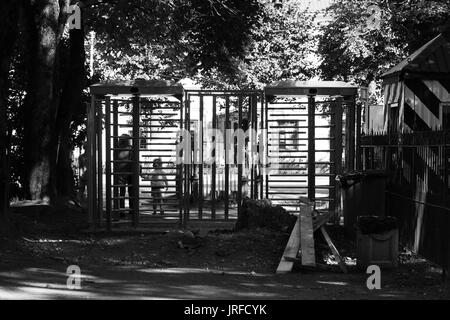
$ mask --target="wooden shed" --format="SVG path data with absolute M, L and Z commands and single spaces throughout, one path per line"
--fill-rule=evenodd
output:
M 425 131 L 450 129 L 450 43 L 448 35 L 440 34 L 383 75 L 384 101 L 384 131 L 389 133 Z

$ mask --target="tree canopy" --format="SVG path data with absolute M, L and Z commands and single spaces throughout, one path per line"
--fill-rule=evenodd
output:
M 259 88 L 274 81 L 293 78 L 305 80 L 315 75 L 314 54 L 316 44 L 313 35 L 316 28 L 313 23 L 314 15 L 308 13 L 297 1 L 285 1 L 283 8 L 276 8 L 259 1 L 187 1 L 157 2 L 153 5 L 143 2 L 144 9 L 127 6 L 123 0 L 114 6 L 103 6 L 97 10 L 90 11 L 86 19 L 86 29 L 96 31 L 96 71 L 104 78 L 162 78 L 176 80 L 189 77 L 207 87 Z M 122 11 L 122 15 L 114 14 Z
M 98 55 L 98 70 L 102 70 L 105 77 L 135 78 L 137 76 L 144 76 L 150 78 L 172 78 L 177 79 L 194 75 L 199 71 L 207 71 L 215 69 L 228 74 L 233 73 L 234 61 L 244 58 L 250 39 L 250 30 L 258 24 L 262 5 L 256 0 L 245 1 L 233 0 L 194 0 L 190 1 L 176 0 L 167 1 L 147 0 L 130 1 L 120 0 L 100 5 L 94 10 L 86 10 L 85 18 L 86 30 L 95 30 L 97 39 L 96 47 Z
M 271 6 L 266 6 L 260 15 L 258 23 L 251 29 L 251 40 L 247 48 L 245 57 L 236 63 L 237 67 L 231 78 L 219 73 L 203 75 L 203 79 L 199 77 L 198 82 L 205 82 L 207 78 L 211 80 L 210 86 L 222 86 L 231 85 L 237 88 L 257 88 L 261 89 L 266 85 L 276 81 L 291 79 L 306 80 L 316 75 L 315 60 L 316 41 L 314 37 L 315 27 L 313 23 L 315 15 L 309 13 L 295 1 L 286 1 L 281 9 Z
M 323 79 L 335 79 L 351 81 L 366 85 L 372 81 L 379 79 L 382 73 L 399 62 L 438 34 L 443 26 L 450 16 L 450 1 L 396 0 L 380 0 L 374 1 L 370 0 L 343 0 L 334 2 L 327 11 L 332 17 L 331 23 L 324 27 L 321 34 L 318 53 L 322 59 L 320 69 Z M 370 15 L 368 7 L 375 4 L 382 10 L 381 14 L 380 29 L 371 30 L 367 26 L 367 21 Z

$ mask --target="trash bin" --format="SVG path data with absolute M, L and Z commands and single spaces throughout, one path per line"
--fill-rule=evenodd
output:
M 387 174 L 383 171 L 366 171 L 343 174 L 336 178 L 340 186 L 343 206 L 344 226 L 347 233 L 354 236 L 356 233 L 356 224 L 359 216 L 372 216 L 385 217 L 386 208 L 385 207 L 386 199 L 385 201 L 386 182 Z
M 396 219 L 392 217 L 386 217 L 362 216 L 358 218 L 357 227 L 357 267 L 362 270 L 366 270 L 368 266 L 373 265 L 386 268 L 394 268 L 398 266 L 398 243 L 399 233 Z

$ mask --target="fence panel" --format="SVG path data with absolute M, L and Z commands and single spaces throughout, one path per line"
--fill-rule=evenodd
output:
M 431 131 L 389 135 L 372 135 L 363 137 L 361 143 L 364 169 L 384 169 L 388 173 L 389 179 L 387 185 L 387 214 L 398 218 L 400 226 L 400 237 L 403 244 L 424 257 L 448 270 L 450 257 L 449 248 L 450 238 L 449 171 L 450 153 L 449 140 L 450 131 Z

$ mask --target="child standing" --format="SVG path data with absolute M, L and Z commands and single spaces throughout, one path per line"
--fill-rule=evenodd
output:
M 158 158 L 153 161 L 153 169 L 150 180 L 151 180 L 151 192 L 153 200 L 153 211 L 154 211 L 153 215 L 157 215 L 157 208 L 159 203 L 160 209 L 160 214 L 163 215 L 164 213 L 162 206 L 162 189 L 168 189 L 167 177 L 165 173 L 162 169 L 163 165 L 161 159 Z

